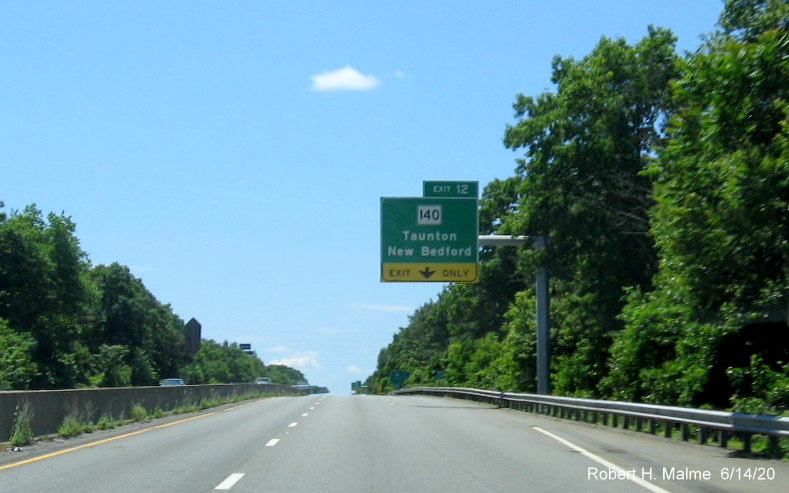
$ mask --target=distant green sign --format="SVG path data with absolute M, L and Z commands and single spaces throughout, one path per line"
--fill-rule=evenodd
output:
M 423 197 L 468 198 L 478 198 L 479 194 L 479 183 L 475 181 L 423 181 Z

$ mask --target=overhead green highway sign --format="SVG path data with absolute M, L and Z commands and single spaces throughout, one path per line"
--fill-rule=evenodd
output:
M 381 198 L 381 280 L 385 282 L 475 282 L 478 276 L 478 202 L 476 198 L 438 198 L 432 197 L 410 198 L 385 198 Z

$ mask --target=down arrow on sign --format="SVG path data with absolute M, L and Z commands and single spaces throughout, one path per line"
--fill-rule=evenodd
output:
M 427 279 L 428 279 L 437 271 L 431 271 L 429 266 L 427 266 L 424 271 L 418 271 Z

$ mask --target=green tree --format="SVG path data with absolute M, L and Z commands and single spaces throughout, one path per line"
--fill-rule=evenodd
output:
M 0 219 L 0 317 L 14 334 L 4 334 L 3 340 L 20 367 L 9 385 L 22 388 L 70 388 L 87 385 L 153 385 L 160 375 L 175 375 L 188 358 L 184 345 L 183 322 L 173 312 L 170 306 L 160 303 L 126 267 L 118 265 L 92 267 L 75 234 L 76 226 L 66 215 L 49 214 L 45 217 L 33 204 Z M 32 371 L 16 348 L 22 343 L 34 367 Z M 22 382 L 20 375 L 27 375 L 30 381 Z
M 91 278 L 98 288 L 99 298 L 99 310 L 100 318 L 96 327 L 96 331 L 92 336 L 92 342 L 97 345 L 103 344 L 132 346 L 141 347 L 151 340 L 154 330 L 150 323 L 150 312 L 155 302 L 152 295 L 147 291 L 141 281 L 133 276 L 128 267 L 114 263 L 108 266 L 100 265 L 95 267 L 91 272 Z
M 536 300 L 532 290 L 526 290 L 517 294 L 516 299 L 505 314 L 505 336 L 501 344 L 501 350 L 495 364 L 497 374 L 496 387 L 506 391 L 517 392 L 536 392 Z
M 201 346 L 192 363 L 185 366 L 180 373 L 186 377 L 191 384 L 217 383 L 248 383 L 260 376 L 271 376 L 264 374 L 266 368 L 262 361 L 255 356 L 246 354 L 237 344 L 226 341 L 220 344 L 212 340 L 203 340 Z
M 0 390 L 27 390 L 37 373 L 37 367 L 29 353 L 35 342 L 29 334 L 15 332 L 10 328 L 5 320 L 0 319 Z
M 789 165 L 788 128 L 789 65 L 786 60 L 789 49 L 789 34 L 776 27 L 757 35 L 746 28 L 747 39 L 726 32 L 713 37 L 704 48 L 683 63 L 683 76 L 674 85 L 674 94 L 680 109 L 671 120 L 669 144 L 649 172 L 656 177 L 655 194 L 657 203 L 652 212 L 653 232 L 665 262 L 660 267 L 680 275 L 703 310 L 717 310 L 726 302 L 746 307 L 785 289 L 789 263 Z M 785 3 L 780 9 L 789 14 Z
M 307 381 L 306 378 L 300 370 L 283 365 L 266 365 L 265 367 L 258 376 L 265 376 L 271 378 L 274 383 L 282 385 L 294 385 L 300 382 Z
M 726 405 L 732 391 L 742 396 L 741 375 L 760 371 L 764 364 L 776 372 L 784 372 L 789 350 L 786 322 L 771 316 L 776 307 L 785 309 L 789 291 L 789 103 L 788 29 L 789 7 L 784 1 L 730 0 L 721 17 L 722 30 L 709 37 L 702 48 L 681 63 L 681 75 L 672 85 L 675 111 L 669 122 L 667 143 L 647 171 L 654 182 L 655 205 L 650 212 L 652 231 L 662 259 L 651 292 L 632 292 L 622 316 L 627 328 L 617 336 L 611 352 L 611 376 L 605 383 L 614 395 L 671 403 Z M 770 395 L 772 389 L 756 389 L 751 395 Z M 756 382 L 781 382 L 777 378 L 752 380 Z
M 130 365 L 125 362 L 130 351 L 128 347 L 121 345 L 112 345 L 102 344 L 98 349 L 98 353 L 94 356 L 96 368 L 99 372 L 100 380 L 98 383 L 100 387 L 119 387 L 130 386 L 132 382 L 132 369 Z
M 178 370 L 188 359 L 185 347 L 183 331 L 183 321 L 173 313 L 170 306 L 160 303 L 145 287 L 141 280 L 133 276 L 127 267 L 114 263 L 108 266 L 100 265 L 92 269 L 90 277 L 95 287 L 95 322 L 88 336 L 88 342 L 95 352 L 102 346 L 121 346 L 129 349 L 123 356 L 125 363 L 131 368 L 130 383 L 134 385 L 154 385 L 160 377 L 164 378 L 178 374 Z
M 504 219 L 503 228 L 510 233 L 551 236 L 549 260 L 553 286 L 552 322 L 555 339 L 553 346 L 555 378 L 554 387 L 558 393 L 583 394 L 596 393 L 596 383 L 605 375 L 609 337 L 623 326 L 616 318 L 623 304 L 621 299 L 624 287 L 649 285 L 657 259 L 649 232 L 650 178 L 643 175 L 663 137 L 661 126 L 669 109 L 669 80 L 677 74 L 677 57 L 674 50 L 675 37 L 668 30 L 650 27 L 647 36 L 631 47 L 625 41 L 602 38 L 592 52 L 581 60 L 554 58 L 552 79 L 557 89 L 534 98 L 519 95 L 514 105 L 519 122 L 507 128 L 504 140 L 506 147 L 526 150 L 517 170 L 520 181 L 518 206 Z M 526 254 L 533 266 L 537 252 Z
M 522 185 L 522 179 L 519 175 L 502 180 L 494 180 L 485 186 L 482 197 L 480 201 L 480 227 L 479 229 L 481 234 L 506 234 L 511 232 L 502 230 L 505 218 L 517 212 L 520 200 L 519 191 Z
M 44 220 L 41 211 L 32 205 L 19 212 L 15 211 L 4 221 L 0 223 L 0 317 L 5 318 L 12 329 L 20 333 L 29 333 L 34 339 L 33 358 L 39 370 L 30 386 L 34 388 L 71 387 L 85 381 L 86 361 L 74 357 L 80 354 L 80 332 L 87 315 L 85 276 L 89 266 L 86 254 L 80 249 L 78 239 L 74 236 L 75 224 L 67 216 L 51 214 Z

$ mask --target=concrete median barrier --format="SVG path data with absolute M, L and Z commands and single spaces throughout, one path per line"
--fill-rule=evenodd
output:
M 254 384 L 216 384 L 210 385 L 165 386 L 29 391 L 10 391 L 0 392 L 0 442 L 8 441 L 17 412 L 25 406 L 30 410 L 32 431 L 35 436 L 54 434 L 68 414 L 77 413 L 84 422 L 96 423 L 104 415 L 114 420 L 130 418 L 133 405 L 142 405 L 149 413 L 157 409 L 166 412 L 185 405 L 196 404 L 205 399 L 228 398 L 252 393 L 269 394 L 279 394 L 294 393 L 289 386 L 269 385 L 264 388 Z

